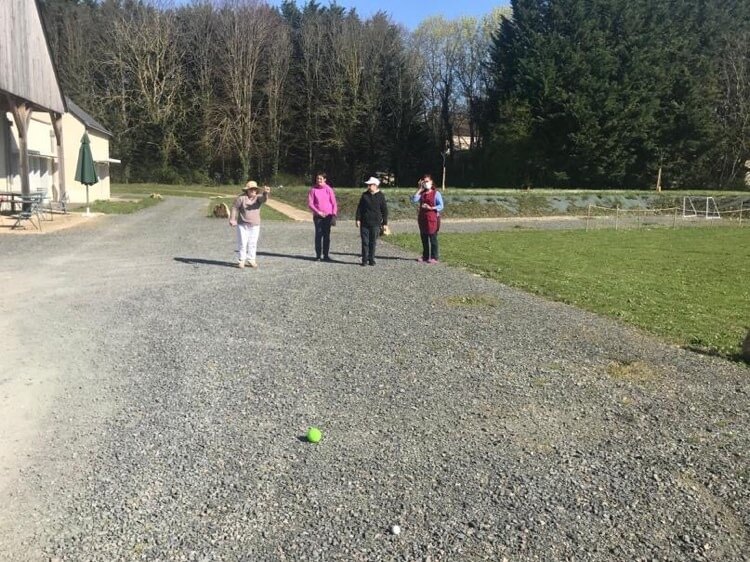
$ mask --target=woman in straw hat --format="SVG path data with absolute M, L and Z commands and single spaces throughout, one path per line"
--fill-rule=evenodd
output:
M 244 193 L 237 197 L 232 207 L 229 221 L 230 225 L 237 227 L 238 267 L 244 269 L 246 265 L 257 269 L 256 252 L 260 229 L 260 207 L 267 201 L 270 194 L 270 187 L 264 186 L 262 195 L 257 183 L 251 180 L 245 186 Z

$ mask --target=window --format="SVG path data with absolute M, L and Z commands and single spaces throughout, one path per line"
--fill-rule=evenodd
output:
M 29 165 L 30 187 L 32 190 L 40 188 L 44 188 L 49 190 L 50 186 L 51 172 L 50 167 L 51 161 L 49 158 L 29 155 Z
M 97 171 L 97 175 L 100 180 L 109 177 L 109 163 L 105 162 L 98 162 L 96 166 Z

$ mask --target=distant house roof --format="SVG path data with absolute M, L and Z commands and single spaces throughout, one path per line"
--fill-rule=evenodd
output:
M 108 130 L 95 119 L 76 104 L 68 97 L 66 95 L 65 99 L 69 112 L 79 119 L 86 127 L 87 129 L 91 129 L 97 131 L 110 137 L 113 137 L 112 133 Z

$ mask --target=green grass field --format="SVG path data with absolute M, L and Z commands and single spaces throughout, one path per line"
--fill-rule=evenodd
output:
M 151 207 L 159 203 L 161 199 L 146 197 L 125 201 L 119 201 L 99 200 L 92 202 L 89 206 L 90 211 L 95 213 L 114 214 L 129 214 L 147 208 Z M 84 205 L 71 206 L 71 210 L 81 211 L 86 209 Z
M 209 187 L 196 185 L 188 186 L 176 186 L 160 184 L 111 184 L 111 194 L 123 197 L 145 197 L 149 200 L 148 196 L 153 193 L 157 193 L 163 196 L 175 196 L 205 198 L 212 198 L 207 207 L 206 216 L 211 216 L 211 210 L 216 204 L 224 203 L 231 207 L 235 197 L 240 193 L 240 186 L 225 186 Z M 267 206 L 263 206 L 261 210 L 261 216 L 263 220 L 270 220 L 287 221 L 291 219 Z
M 111 191 L 112 195 L 127 196 L 131 195 L 138 196 L 149 195 L 153 193 L 157 193 L 166 196 L 210 197 L 213 196 L 237 196 L 241 191 L 241 186 L 213 186 L 191 185 L 172 185 L 148 183 L 136 184 L 121 184 L 111 183 Z
M 511 285 L 556 300 L 615 317 L 679 344 L 736 359 L 750 323 L 750 228 L 712 228 L 701 229 L 618 231 L 523 231 L 441 235 L 441 260 Z M 416 253 L 422 249 L 417 235 L 396 235 L 388 239 Z
M 557 190 L 537 189 L 529 191 L 513 189 L 466 189 L 450 188 L 443 193 L 446 205 L 444 218 L 491 218 L 515 216 L 587 215 L 589 205 L 603 206 L 612 210 L 616 207 L 623 209 L 657 209 L 681 207 L 683 195 L 714 195 L 721 209 L 737 209 L 744 201 L 746 218 L 750 217 L 750 194 L 746 192 L 669 191 L 658 194 L 653 191 Z M 112 184 L 112 194 L 140 196 L 156 193 L 166 196 L 208 197 L 237 195 L 242 187 L 238 185 L 213 186 L 146 184 Z M 383 189 L 387 199 L 391 219 L 413 219 L 416 214 L 416 208 L 409 200 L 415 188 L 393 188 L 387 187 Z M 363 187 L 336 187 L 339 206 L 339 217 L 344 220 L 353 220 L 361 193 L 365 191 Z M 303 210 L 307 209 L 308 186 L 273 187 L 272 197 Z M 595 214 L 606 212 L 598 209 Z
M 547 198 L 536 194 L 528 194 L 516 191 L 511 195 L 506 192 L 505 195 L 511 197 L 517 204 L 508 206 L 490 198 L 491 195 L 502 195 L 500 189 L 494 192 L 473 190 L 453 190 L 443 194 L 446 205 L 444 216 L 452 218 L 482 218 L 514 216 L 523 211 L 527 216 L 537 216 L 553 214 L 546 204 Z M 384 188 L 383 190 L 388 202 L 390 220 L 416 218 L 417 206 L 411 203 L 410 198 L 416 189 L 394 188 Z M 337 201 L 339 208 L 339 217 L 353 220 L 360 197 L 364 190 L 364 188 L 336 188 Z M 308 187 L 286 187 L 275 190 L 274 194 L 277 198 L 300 209 L 307 209 L 307 199 Z

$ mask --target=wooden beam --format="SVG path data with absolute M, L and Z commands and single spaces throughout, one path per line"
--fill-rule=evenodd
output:
M 59 186 L 59 200 L 64 202 L 67 189 L 66 191 L 65 170 L 65 165 L 63 141 L 62 126 L 62 114 L 54 112 L 50 112 L 52 123 L 56 138 L 58 162 Z
M 27 103 L 12 96 L 8 96 L 8 101 L 13 118 L 18 131 L 21 171 L 21 179 L 22 193 L 26 195 L 30 195 L 30 171 L 28 153 L 28 127 L 32 111 L 32 107 Z

